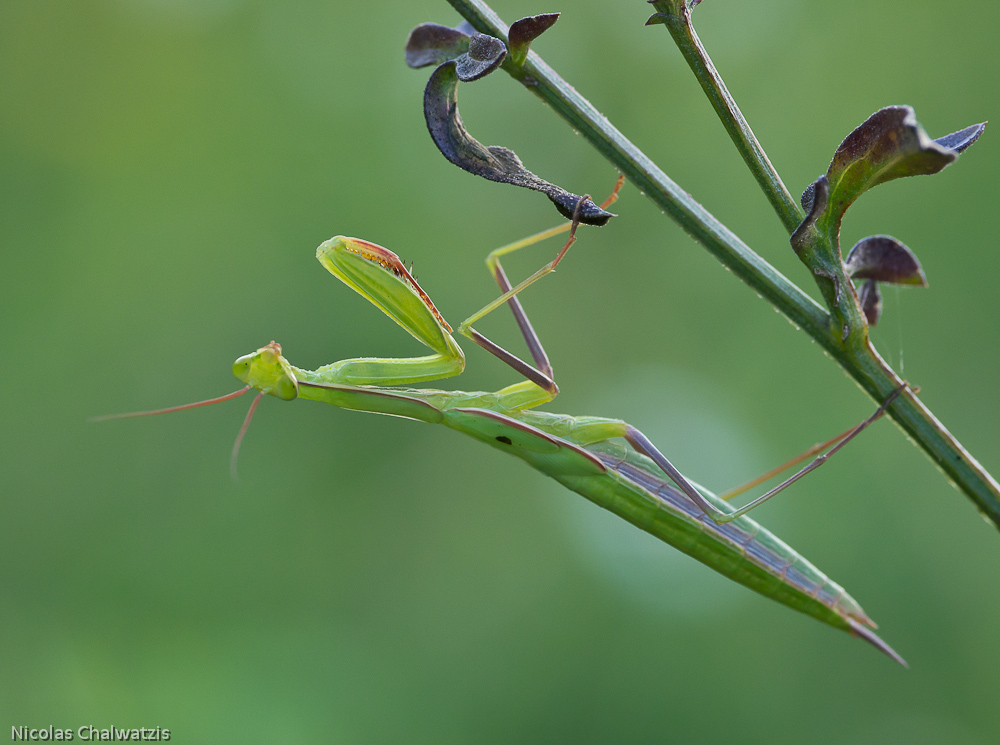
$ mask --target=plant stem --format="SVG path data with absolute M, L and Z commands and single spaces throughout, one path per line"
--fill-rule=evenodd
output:
M 829 317 L 828 312 L 756 253 L 672 180 L 620 132 L 584 98 L 533 52 L 530 52 L 524 66 L 516 66 L 505 61 L 502 68 L 552 107 L 623 173 L 676 221 L 682 228 L 703 245 L 738 276 L 782 311 L 796 325 L 806 329 L 816 338 L 828 333 Z M 448 0 L 477 30 L 507 41 L 507 27 L 482 0 Z
M 870 396 L 880 403 L 903 382 L 868 343 L 846 345 L 830 329 L 830 314 L 750 248 L 676 184 L 587 101 L 532 51 L 522 67 L 505 60 L 504 69 L 549 105 L 699 243 L 821 345 L 845 369 Z M 909 389 L 892 402 L 888 413 L 946 475 L 968 496 L 989 521 L 1000 528 L 1000 486 L 917 398 Z M 483 0 L 449 0 L 450 4 L 478 31 L 507 41 L 507 26 Z
M 788 232 L 793 232 L 803 219 L 804 214 L 796 201 L 792 198 L 716 69 L 695 30 L 691 21 L 691 9 L 686 2 L 681 2 L 679 15 L 672 9 L 679 3 L 655 0 L 652 4 L 704 91 L 736 147 Z

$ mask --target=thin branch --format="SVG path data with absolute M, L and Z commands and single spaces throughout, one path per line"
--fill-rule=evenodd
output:
M 533 51 L 522 66 L 506 60 L 503 68 L 549 105 L 698 242 L 829 352 L 869 395 L 881 403 L 903 382 L 868 344 L 846 348 L 830 330 L 830 314 L 751 249 L 676 184 Z M 908 388 L 889 407 L 889 415 L 974 503 L 984 516 L 1000 528 L 1000 487 Z M 450 4 L 478 31 L 507 41 L 507 26 L 483 0 L 449 0 Z
M 793 232 L 805 216 L 799 205 L 790 194 L 768 158 L 711 60 L 691 22 L 691 9 L 686 2 L 655 0 L 652 4 L 658 12 L 654 17 L 666 27 L 704 91 L 740 154 L 789 233 Z M 676 5 L 680 6 L 679 13 L 673 10 Z

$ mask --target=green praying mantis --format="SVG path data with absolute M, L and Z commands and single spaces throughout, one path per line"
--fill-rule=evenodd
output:
M 434 353 L 406 359 L 368 357 L 342 360 L 310 371 L 289 364 L 275 341 L 235 360 L 233 373 L 246 387 L 222 397 L 165 409 L 117 416 L 132 416 L 165 413 L 228 400 L 252 390 L 258 391 L 233 447 L 233 464 L 256 406 L 265 394 L 287 401 L 302 399 L 320 401 L 340 408 L 401 417 L 449 427 L 518 458 L 577 493 L 750 589 L 867 641 L 899 663 L 907 663 L 872 630 L 877 627 L 848 593 L 778 538 L 744 514 L 812 470 L 882 415 L 892 396 L 872 416 L 828 443 L 832 449 L 762 496 L 737 509 L 685 478 L 641 431 L 621 420 L 587 416 L 570 416 L 535 410 L 557 394 L 551 365 L 516 295 L 554 269 L 575 240 L 576 220 L 494 251 L 486 261 L 503 292 L 497 299 L 464 321 L 457 330 L 517 370 L 527 379 L 494 392 L 468 392 L 404 387 L 458 375 L 464 370 L 465 358 L 444 318 L 395 253 L 368 241 L 339 236 L 322 243 L 315 254 L 323 267 L 364 297 Z M 500 265 L 501 256 L 567 230 L 571 234 L 556 259 L 513 288 Z M 526 363 L 477 332 L 471 325 L 506 302 L 512 308 L 535 365 Z

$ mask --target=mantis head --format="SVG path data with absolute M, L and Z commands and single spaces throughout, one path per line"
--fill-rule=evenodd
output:
M 295 399 L 298 394 L 298 385 L 289 363 L 281 355 L 281 346 L 273 341 L 269 344 L 260 348 L 255 352 L 238 358 L 233 365 L 233 373 L 238 379 L 252 388 L 286 401 Z
M 95 417 L 91 421 L 163 414 L 219 403 L 242 395 L 252 388 L 259 391 L 250 407 L 233 447 L 231 458 L 231 474 L 236 480 L 236 464 L 241 442 L 248 428 L 257 405 L 265 393 L 272 395 L 283 400 L 294 400 L 298 394 L 298 386 L 290 366 L 282 356 L 280 345 L 274 341 L 252 353 L 239 358 L 233 365 L 233 371 L 236 377 L 247 385 L 238 391 L 215 398 L 163 409 Z
M 444 367 L 446 374 L 458 374 L 464 365 L 464 356 L 451 335 L 451 329 L 412 275 L 394 253 L 373 243 L 343 236 L 338 236 L 320 245 L 316 256 L 328 270 L 379 308 L 417 339 L 440 355 L 449 365 L 438 364 L 438 368 Z M 258 391 L 234 444 L 231 461 L 231 469 L 234 476 L 238 451 L 257 405 L 265 393 L 288 402 L 298 397 L 299 387 L 293 369 L 282 355 L 280 345 L 273 341 L 254 352 L 238 358 L 233 365 L 233 374 L 245 385 L 240 390 L 215 398 L 163 409 L 98 417 L 94 420 L 164 414 L 214 404 L 240 396 L 252 389 Z

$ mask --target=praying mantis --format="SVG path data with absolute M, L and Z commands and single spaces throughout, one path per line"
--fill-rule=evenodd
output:
M 499 298 L 465 320 L 457 330 L 504 361 L 528 379 L 494 392 L 450 391 L 404 387 L 458 375 L 465 369 L 465 357 L 445 319 L 394 252 L 367 241 L 338 235 L 318 246 L 317 259 L 332 274 L 367 299 L 431 351 L 431 355 L 405 359 L 368 357 L 342 360 L 313 370 L 300 369 L 286 360 L 278 343 L 272 342 L 236 360 L 232 372 L 246 387 L 222 397 L 151 412 L 137 412 L 126 416 L 164 413 L 229 400 L 252 389 L 258 391 L 234 445 L 233 462 L 256 406 L 265 394 L 287 401 L 302 399 L 324 402 L 340 408 L 400 417 L 445 426 L 518 458 L 577 493 L 752 590 L 863 639 L 904 666 L 906 662 L 873 631 L 875 624 L 845 590 L 745 513 L 804 475 L 882 415 L 892 396 L 870 417 L 834 441 L 834 448 L 767 493 L 738 510 L 684 477 L 638 429 L 620 420 L 588 416 L 570 416 L 534 410 L 553 399 L 558 391 L 547 357 L 516 296 L 555 267 L 575 240 L 576 220 L 493 252 L 486 262 L 503 291 Z M 555 260 L 512 289 L 498 259 L 503 255 L 568 229 L 571 235 Z M 502 304 L 510 303 L 535 365 L 524 362 L 475 331 L 471 325 Z

